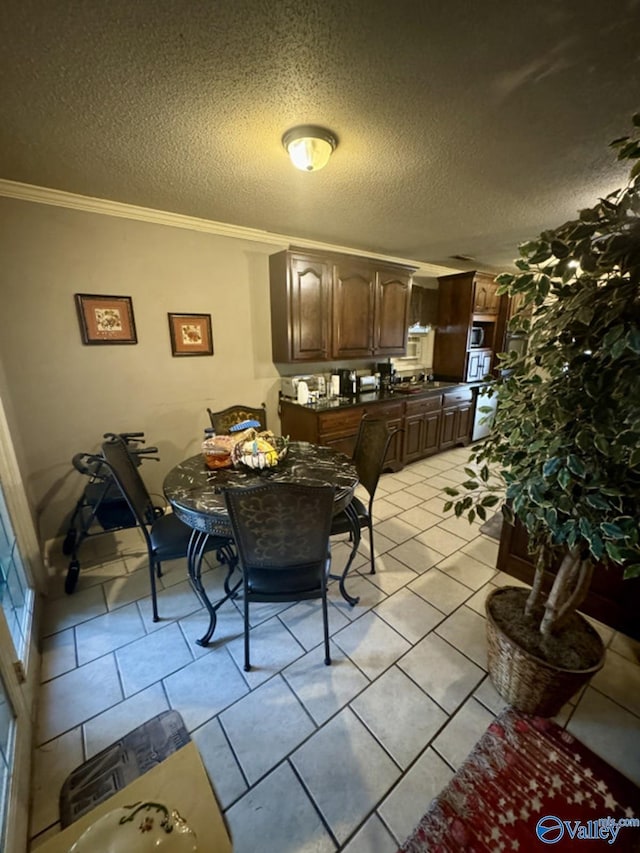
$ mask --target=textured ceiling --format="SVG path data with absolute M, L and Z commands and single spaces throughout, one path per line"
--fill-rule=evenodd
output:
M 460 268 L 498 269 L 512 264 L 518 243 L 573 216 L 577 210 L 617 187 L 625 174 L 606 146 L 628 131 L 631 114 L 640 108 L 640 2 L 636 0 L 483 0 L 394 0 L 324 0 L 318 3 L 275 0 L 5 0 L 0 11 L 0 178 L 400 257 Z M 282 132 L 299 123 L 321 124 L 335 131 L 340 143 L 329 165 L 318 173 L 304 174 L 292 168 L 281 145 Z M 469 264 L 453 261 L 452 255 L 473 256 Z

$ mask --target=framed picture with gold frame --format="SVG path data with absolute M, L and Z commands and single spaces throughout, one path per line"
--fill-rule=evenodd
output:
M 213 346 L 211 314 L 191 314 L 169 313 L 168 317 L 172 351 L 172 356 L 202 356 L 213 355 Z
M 113 296 L 75 293 L 75 300 L 83 343 L 87 345 L 114 344 L 137 344 L 137 337 L 131 296 Z

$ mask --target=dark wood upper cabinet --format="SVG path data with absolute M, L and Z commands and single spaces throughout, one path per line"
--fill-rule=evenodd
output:
M 473 382 L 481 380 L 496 364 L 495 353 L 501 351 L 501 342 L 499 332 L 504 297 L 497 296 L 498 286 L 490 275 L 473 271 L 439 277 L 438 318 L 434 348 L 433 372 L 442 379 Z M 481 349 L 471 345 L 471 330 L 474 325 L 481 327 L 484 337 Z
M 375 303 L 375 322 L 373 348 L 373 354 L 383 356 L 397 355 L 406 351 L 407 333 L 409 322 L 410 297 L 412 292 L 410 272 L 400 272 L 394 269 L 381 269 L 376 274 Z
M 330 320 L 332 277 L 332 266 L 328 260 L 319 257 L 282 252 L 270 257 L 272 347 L 274 362 L 303 361 L 320 361 L 329 358 L 331 337 Z
M 366 258 L 291 249 L 270 256 L 270 278 L 272 349 L 274 362 L 322 361 L 405 354 L 413 269 L 379 262 Z
M 333 341 L 332 352 L 334 357 L 338 359 L 369 357 L 373 351 L 373 337 L 376 288 L 375 271 L 365 264 L 354 263 L 346 259 L 335 264 L 334 271 L 333 302 Z
M 497 294 L 498 285 L 491 276 L 476 273 L 474 278 L 473 289 L 473 314 L 479 314 L 498 315 L 500 308 L 500 298 Z

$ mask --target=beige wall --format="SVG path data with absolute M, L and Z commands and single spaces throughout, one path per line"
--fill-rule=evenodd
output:
M 70 466 L 75 452 L 97 450 L 103 432 L 142 430 L 159 449 L 161 463 L 144 462 L 144 476 L 151 490 L 160 493 L 163 476 L 178 461 L 198 451 L 204 427 L 208 425 L 207 406 L 219 409 L 236 402 L 255 404 L 267 401 L 269 425 L 277 429 L 278 374 L 271 358 L 268 279 L 268 255 L 284 246 L 257 243 L 176 228 L 0 197 L 0 358 L 4 369 L 13 436 L 40 538 L 46 540 L 65 532 L 67 518 L 87 481 Z M 138 337 L 138 345 L 83 346 L 74 303 L 76 292 L 132 296 Z M 171 355 L 167 313 L 212 313 L 214 357 L 175 358 Z

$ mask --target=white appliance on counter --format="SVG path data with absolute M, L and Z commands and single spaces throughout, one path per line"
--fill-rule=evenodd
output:
M 281 378 L 281 395 L 287 399 L 298 400 L 300 383 L 304 383 L 308 392 L 318 397 L 322 397 L 326 396 L 326 381 L 323 375 L 310 374 L 308 375 L 298 375 Z

